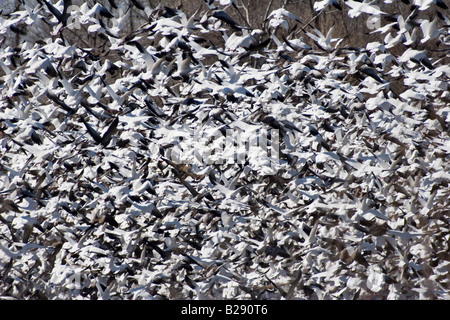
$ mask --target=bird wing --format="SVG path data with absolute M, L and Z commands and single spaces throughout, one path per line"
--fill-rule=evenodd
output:
M 116 117 L 111 124 L 101 139 L 101 144 L 106 147 L 109 143 L 111 139 L 111 138 L 115 131 L 118 125 L 119 121 L 119 117 Z
M 85 126 L 89 133 L 92 137 L 97 143 L 102 143 L 102 138 L 97 131 L 93 129 L 91 125 L 87 122 L 86 121 L 81 115 L 80 118 L 82 122 L 83 122 Z

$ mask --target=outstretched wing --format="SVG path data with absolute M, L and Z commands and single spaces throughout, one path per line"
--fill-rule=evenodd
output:
M 111 139 L 112 135 L 113 135 L 117 127 L 119 122 L 119 118 L 117 117 L 116 117 L 111 124 L 108 129 L 103 136 L 101 140 L 101 144 L 106 147 L 109 143 Z

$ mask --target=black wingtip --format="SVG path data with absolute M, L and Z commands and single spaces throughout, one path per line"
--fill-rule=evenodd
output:
M 101 140 L 101 144 L 106 147 L 109 143 L 118 125 L 119 121 L 119 117 L 116 117 L 111 124 L 108 129 L 103 136 Z

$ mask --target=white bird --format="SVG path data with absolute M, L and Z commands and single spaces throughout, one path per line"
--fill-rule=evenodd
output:
M 441 0 L 414 0 L 414 4 L 419 7 L 420 12 L 421 11 L 424 11 L 428 9 L 433 3 L 437 5 L 439 7 L 443 9 L 448 9 L 447 5 Z
M 269 26 L 275 29 L 279 27 L 280 26 L 288 30 L 289 28 L 288 22 L 285 20 L 285 16 L 286 17 L 299 23 L 301 23 L 301 21 L 293 14 L 287 10 L 283 8 L 281 8 L 270 12 L 272 13 L 268 16 L 269 22 Z
M 404 52 L 401 57 L 398 58 L 399 61 L 408 63 L 410 61 L 415 63 L 416 64 L 421 64 L 425 66 L 425 67 L 429 69 L 433 69 L 434 68 L 431 62 L 427 56 L 425 51 L 415 50 L 411 48 L 410 48 Z
M 189 78 L 189 74 L 190 76 L 191 71 L 195 70 L 201 67 L 200 65 L 196 66 L 192 66 L 191 64 L 193 60 L 192 59 L 191 55 L 183 52 L 182 54 L 177 56 L 177 71 L 172 75 L 175 77 L 182 77 L 186 82 Z
M 191 17 L 187 18 L 186 14 L 182 12 L 180 13 L 180 17 L 182 25 L 183 25 L 183 29 L 181 33 L 183 35 L 187 35 L 191 33 L 192 31 L 196 29 L 195 24 L 195 18 L 199 11 L 200 11 L 201 7 L 200 6 L 197 10 Z
M 420 27 L 422 31 L 423 35 L 423 37 L 420 42 L 425 43 L 429 41 L 438 37 L 440 33 L 437 27 L 437 17 L 436 17 L 431 21 L 425 19 L 420 22 Z
M 90 17 L 96 16 L 94 15 L 96 14 L 100 14 L 100 15 L 109 19 L 112 18 L 114 18 L 113 14 L 105 7 L 99 3 L 97 2 L 92 9 L 87 12 L 86 15 Z
M 385 47 L 389 49 L 393 47 L 402 42 L 406 42 L 406 38 L 404 34 L 401 33 L 397 34 L 394 38 L 389 32 L 384 39 Z
M 363 3 L 351 0 L 347 0 L 349 1 L 345 1 L 345 4 L 351 8 L 348 12 L 349 17 L 353 18 L 357 17 L 362 13 L 366 13 L 372 15 L 379 15 L 386 14 L 377 7 L 373 5 L 377 2 L 375 1 L 371 1 L 369 2 L 366 0 Z
M 320 11 L 329 6 L 330 5 L 334 6 L 337 9 L 341 11 L 342 11 L 342 8 L 336 0 L 325 0 L 321 1 L 318 1 L 314 2 L 313 9 L 316 11 Z
M 135 40 L 128 42 L 128 45 L 133 45 L 140 52 L 138 53 L 133 53 L 133 55 L 140 56 L 144 59 L 147 70 L 148 72 L 152 69 L 154 62 L 155 64 L 156 59 L 153 55 L 149 53 L 147 49 L 136 40 Z
M 233 0 L 219 0 L 220 5 L 225 6 L 229 5 L 233 3 Z
M 337 39 L 339 38 L 333 39 L 331 37 L 334 27 L 335 26 L 332 26 L 328 31 L 326 37 L 317 29 L 313 27 L 313 31 L 317 34 L 315 35 L 311 33 L 307 32 L 306 33 L 307 35 L 314 40 L 314 43 L 321 48 L 327 51 L 334 49 L 335 48 L 331 46 L 331 42 L 338 42 L 335 46 L 337 46 L 340 41 L 344 40 L 342 39 Z
M 166 58 L 165 57 L 162 57 L 158 58 L 152 67 L 151 72 L 152 75 L 154 76 L 158 75 L 161 71 L 163 71 L 167 64 Z
M 412 46 L 415 42 L 416 44 L 418 28 L 416 27 L 414 27 L 411 33 L 407 32 L 404 33 L 404 37 L 403 45 L 408 46 Z

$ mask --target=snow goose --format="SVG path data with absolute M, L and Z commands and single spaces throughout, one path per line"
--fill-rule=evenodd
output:
M 112 121 L 108 128 L 102 136 L 94 129 L 92 127 L 84 118 L 83 116 L 79 116 L 81 121 L 85 126 L 89 133 L 97 144 L 101 144 L 105 147 L 107 147 L 110 142 L 113 135 L 114 134 L 119 123 L 119 118 L 117 117 Z
M 363 2 L 359 1 L 348 0 L 344 3 L 351 8 L 348 12 L 348 15 L 352 18 L 358 17 L 361 13 L 366 13 L 372 15 L 379 15 L 386 14 L 379 9 L 379 8 L 374 5 L 377 1 L 370 1 L 364 0 Z
M 432 21 L 426 20 L 428 19 L 423 19 L 420 23 L 420 27 L 422 31 L 423 35 L 423 37 L 420 41 L 421 43 L 425 43 L 429 41 L 438 37 L 440 33 L 437 27 L 437 15 Z
M 332 5 L 332 6 L 340 11 L 342 11 L 342 7 L 339 5 L 338 1 L 334 0 L 325 0 L 321 1 L 316 1 L 313 6 L 313 9 L 316 11 L 320 11 L 324 9 L 330 5 Z

